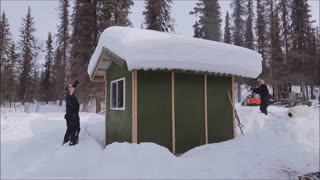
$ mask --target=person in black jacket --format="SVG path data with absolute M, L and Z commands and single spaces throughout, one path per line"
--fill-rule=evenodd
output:
M 67 91 L 66 96 L 66 113 L 64 119 L 65 117 L 66 121 L 67 129 L 64 137 L 63 144 L 67 143 L 70 140 L 69 146 L 78 144 L 78 139 L 80 130 L 80 126 L 79 107 L 79 103 L 74 93 L 75 88 L 79 81 L 75 81 L 75 83 L 73 85 L 69 84 L 67 85 L 66 90 Z
M 269 104 L 269 99 L 270 97 L 268 89 L 263 79 L 259 80 L 259 86 L 258 88 L 254 88 L 252 89 L 254 93 L 259 94 L 261 99 L 260 108 L 261 112 L 267 115 L 268 114 L 267 109 L 267 108 Z

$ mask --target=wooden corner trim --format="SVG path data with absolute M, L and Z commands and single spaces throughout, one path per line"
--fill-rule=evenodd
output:
M 107 78 L 105 81 L 105 100 L 106 106 L 105 121 L 105 147 L 107 144 L 107 137 L 108 139 L 107 134 L 107 117 L 108 103 L 108 98 L 107 100 L 108 92 L 108 87 Z
M 234 77 L 232 77 L 232 83 L 231 87 L 232 87 L 231 93 L 232 103 L 233 103 L 232 110 L 233 126 L 233 138 L 237 137 L 236 136 L 236 125 L 235 110 L 235 99 L 234 95 L 236 94 L 234 94 L 235 88 L 234 81 Z
M 137 118 L 137 70 L 133 70 L 135 71 L 132 71 L 132 143 L 138 143 L 138 139 Z
M 208 144 L 208 115 L 207 108 L 208 110 L 207 103 L 207 75 L 204 75 L 204 100 L 205 116 L 205 143 Z
M 174 72 L 171 72 L 171 93 L 172 97 L 171 98 L 172 102 L 171 100 L 172 112 L 172 151 L 174 155 L 176 151 L 175 143 L 176 145 L 175 138 L 175 79 L 174 74 L 175 76 Z
M 135 73 L 133 70 L 131 74 L 132 76 L 132 143 L 135 143 Z
M 135 70 L 135 142 L 138 143 L 138 110 L 137 112 L 138 108 L 138 105 L 137 100 L 138 102 L 137 95 L 138 90 L 137 87 L 138 89 L 137 79 L 138 73 L 137 75 L 137 70 Z

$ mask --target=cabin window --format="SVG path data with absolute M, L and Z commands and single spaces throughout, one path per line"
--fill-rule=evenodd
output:
M 122 79 L 116 79 L 118 80 L 111 81 L 110 92 L 110 109 L 113 110 L 125 110 L 125 78 L 120 78 Z

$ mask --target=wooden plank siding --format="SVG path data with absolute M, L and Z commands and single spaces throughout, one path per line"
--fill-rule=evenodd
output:
M 131 95 L 132 87 L 132 76 L 131 72 L 127 71 L 127 67 L 119 67 L 116 63 L 112 63 L 108 69 L 107 74 L 107 82 L 108 86 L 106 99 L 108 99 L 106 112 L 107 116 L 107 144 L 110 144 L 114 142 L 132 142 L 132 122 L 131 124 L 132 116 L 132 93 Z M 125 87 L 126 91 L 125 94 L 125 110 L 110 110 L 110 82 L 121 78 L 125 78 Z
M 205 120 L 204 99 L 204 80 L 203 75 L 195 74 L 175 73 L 175 126 L 176 148 L 176 153 L 183 153 L 195 147 L 205 144 Z
M 137 105 L 138 109 L 137 111 L 138 115 L 138 143 L 143 142 L 153 142 L 165 147 L 172 152 L 172 109 L 171 105 L 172 101 L 171 96 L 171 72 L 162 73 L 164 72 L 146 71 L 139 70 L 137 79 L 138 79 Z
M 156 143 L 167 148 L 175 154 L 183 153 L 195 147 L 205 144 L 219 142 L 234 138 L 236 134 L 234 112 L 228 99 L 227 92 L 231 92 L 234 101 L 234 92 L 233 88 L 234 80 L 232 77 L 225 77 L 203 74 L 161 71 L 153 71 L 135 70 L 130 73 L 127 69 L 126 64 L 122 67 L 115 63 L 111 63 L 106 75 L 105 85 L 106 91 L 106 144 L 117 142 L 130 142 L 134 143 L 149 142 Z M 125 110 L 110 110 L 110 82 L 121 78 L 125 78 L 126 94 Z
M 232 109 L 232 105 L 230 103 L 227 92 L 231 92 L 232 88 L 232 77 L 227 77 L 207 76 L 208 100 L 208 143 L 214 143 L 224 141 L 234 138 L 234 132 L 233 125 L 234 121 Z

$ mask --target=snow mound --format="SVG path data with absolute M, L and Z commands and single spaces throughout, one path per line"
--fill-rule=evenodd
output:
M 219 143 L 212 143 L 195 148 L 178 157 L 174 155 L 166 148 L 153 143 L 147 143 L 133 144 L 124 142 L 120 143 L 112 143 L 105 147 L 101 145 L 105 135 L 104 128 L 105 116 L 92 113 L 80 113 L 81 128 L 79 144 L 75 146 L 61 145 L 66 128 L 63 112 L 47 112 L 31 113 L 17 112 L 8 108 L 1 108 L 1 179 L 130 179 L 296 179 L 300 176 L 312 172 L 319 172 L 319 109 L 313 108 L 307 116 L 288 118 L 288 108 L 269 106 L 267 115 L 260 113 L 259 107 L 244 107 L 237 103 L 236 108 L 244 128 L 245 135 L 241 135 L 237 127 L 238 135 L 235 139 Z M 41 107 L 44 111 L 47 108 Z
M 105 178 L 106 174 L 105 170 L 108 169 L 108 178 L 115 179 L 128 179 L 135 178 L 140 179 L 145 178 L 147 179 L 156 177 L 160 179 L 166 179 L 173 175 L 174 173 L 176 157 L 167 149 L 163 147 L 153 143 L 130 144 L 128 143 L 113 143 L 106 147 L 103 154 L 103 158 L 102 169 L 98 171 L 96 178 Z M 125 170 L 125 173 L 122 171 Z

